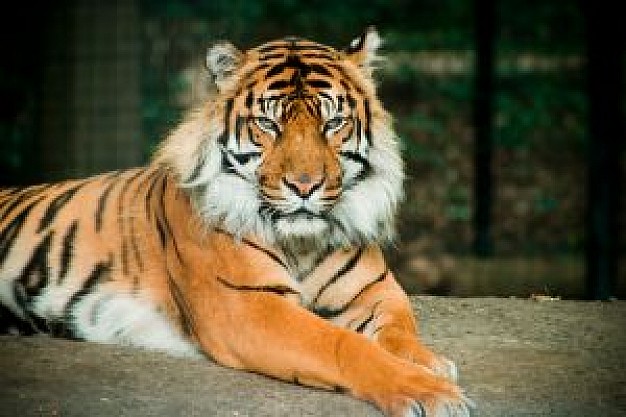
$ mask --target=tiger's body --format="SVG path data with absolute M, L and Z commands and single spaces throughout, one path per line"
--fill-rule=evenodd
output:
M 402 164 L 389 118 L 376 97 L 371 72 L 379 39 L 371 29 L 343 52 L 295 37 L 274 41 L 243 53 L 224 43 L 210 49 L 207 60 L 219 91 L 170 134 L 148 167 L 110 173 L 82 180 L 0 191 L 0 317 L 5 327 L 25 333 L 46 332 L 56 336 L 161 349 L 177 355 L 207 356 L 226 366 L 253 371 L 311 386 L 344 389 L 359 398 L 370 401 L 390 416 L 469 416 L 468 401 L 455 383 L 455 365 L 420 344 L 409 301 L 386 266 L 380 246 L 393 238 L 393 217 L 401 196 Z

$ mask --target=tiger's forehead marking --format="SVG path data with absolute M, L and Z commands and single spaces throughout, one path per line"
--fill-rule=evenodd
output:
M 335 106 L 342 108 L 344 99 L 343 95 L 347 94 L 347 103 L 353 104 L 349 92 L 354 91 L 361 93 L 361 87 L 347 74 L 342 62 L 345 57 L 344 53 L 325 45 L 295 37 L 290 37 L 269 42 L 249 50 L 247 54 L 252 66 L 243 78 L 247 83 L 238 91 L 237 95 L 244 94 L 246 107 L 250 109 L 254 103 L 281 98 L 289 99 L 316 96 L 320 98 L 332 99 L 339 102 Z M 325 90 L 338 89 L 343 91 L 339 98 L 330 96 Z
M 259 58 L 264 60 L 268 59 L 277 58 L 282 55 L 298 53 L 303 55 L 310 54 L 314 54 L 316 58 L 324 57 L 333 60 L 338 59 L 338 53 L 334 48 L 300 38 L 294 37 L 289 37 L 278 40 L 269 42 L 253 49 L 256 52 L 260 55 Z

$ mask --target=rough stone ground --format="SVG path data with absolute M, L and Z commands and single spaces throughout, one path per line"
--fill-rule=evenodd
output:
M 476 403 L 475 416 L 626 416 L 626 302 L 535 301 L 518 299 L 413 297 L 416 312 L 420 315 L 423 338 L 458 363 L 461 373 L 461 384 Z M 257 375 L 226 369 L 205 361 L 180 359 L 136 349 L 48 339 L 43 337 L 25 338 L 2 336 L 0 340 L 0 416 L 337 416 L 380 416 L 374 408 L 345 395 L 291 385 Z

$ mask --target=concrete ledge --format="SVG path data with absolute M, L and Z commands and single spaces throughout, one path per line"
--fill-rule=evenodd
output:
M 458 363 L 461 373 L 461 384 L 477 404 L 475 416 L 626 416 L 626 302 L 531 301 L 518 299 L 413 297 L 416 312 L 420 317 L 424 340 Z M 208 362 L 172 358 L 162 354 L 135 349 L 50 339 L 41 337 L 25 338 L 2 336 L 0 340 L 0 416 L 343 416 L 381 416 L 374 408 L 341 394 L 299 387 L 256 375 L 225 369 Z

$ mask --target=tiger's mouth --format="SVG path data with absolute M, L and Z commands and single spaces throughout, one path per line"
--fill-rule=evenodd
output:
M 324 219 L 323 213 L 317 213 L 310 210 L 304 207 L 300 207 L 294 211 L 286 213 L 277 213 L 276 219 L 282 219 L 294 221 Z
M 277 233 L 283 239 L 319 237 L 329 230 L 331 222 L 329 219 L 329 212 L 332 205 L 328 206 L 322 206 L 306 201 L 302 201 L 297 204 L 290 205 L 282 204 L 274 205 L 266 201 L 264 207 L 261 211 Z
M 339 194 L 335 196 L 324 193 L 323 184 L 321 186 L 311 190 L 306 194 L 298 194 L 286 187 L 280 188 L 278 193 L 272 192 L 275 189 L 262 187 L 259 197 L 261 201 L 260 213 L 274 223 L 280 220 L 287 223 L 313 221 L 328 221 L 328 215 L 337 202 Z

